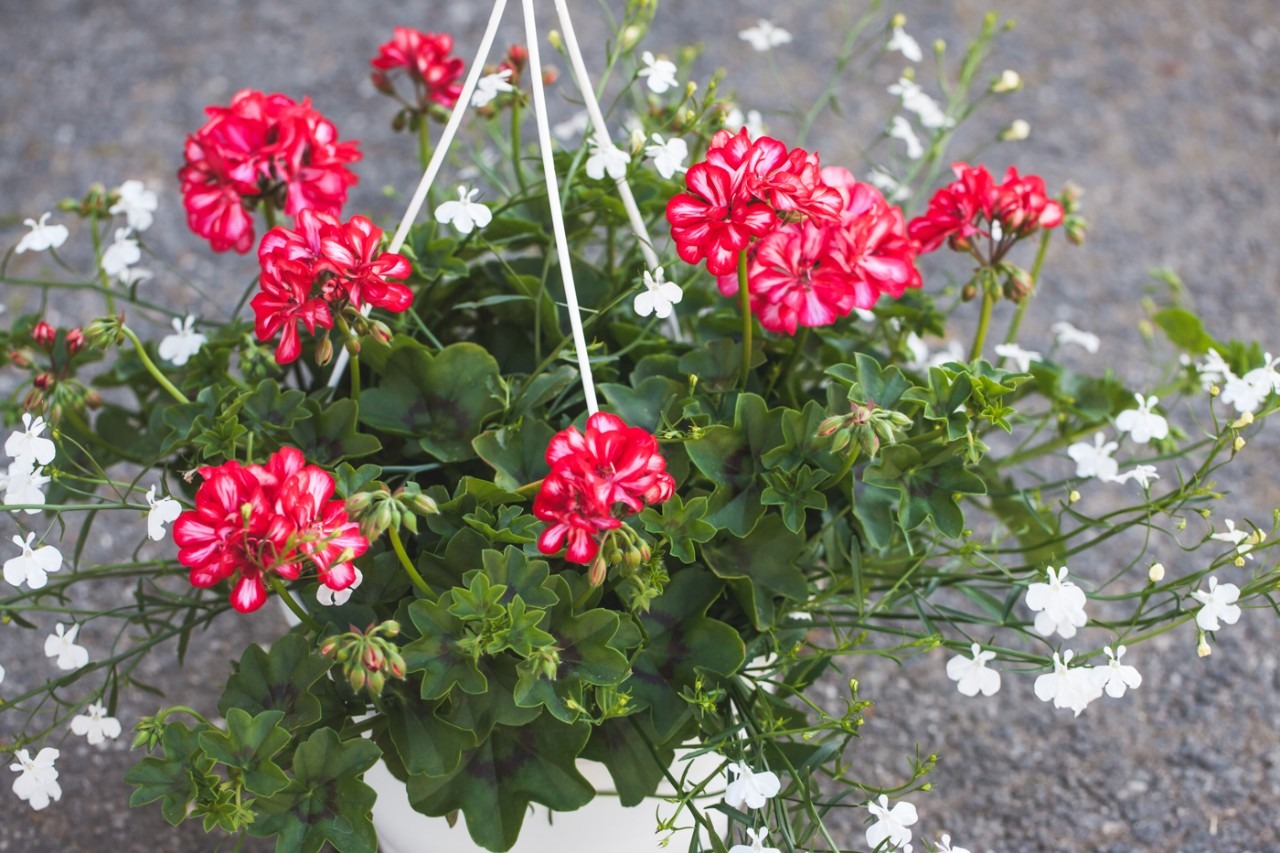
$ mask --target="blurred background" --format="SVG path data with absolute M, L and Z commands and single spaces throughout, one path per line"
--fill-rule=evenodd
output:
M 1087 365 L 1141 373 L 1148 352 L 1137 327 L 1153 267 L 1173 268 L 1216 336 L 1257 338 L 1275 352 L 1280 283 L 1280 7 L 1272 0 L 983 0 L 883 3 L 885 15 L 899 10 L 927 55 L 918 77 L 933 94 L 931 45 L 942 38 L 952 64 L 991 10 L 1018 22 L 998 43 L 988 70 L 1015 69 L 1026 89 L 997 99 L 960 133 L 952 152 L 1000 170 L 1011 163 L 1044 177 L 1052 192 L 1069 179 L 1085 189 L 1084 212 L 1093 227 L 1082 249 L 1056 240 L 1021 345 L 1048 344 L 1050 323 L 1063 318 L 1104 338 L 1104 350 Z M 339 0 L 326 4 L 270 4 L 249 0 L 44 0 L 31 4 L 0 2 L 0 247 L 14 245 L 32 219 L 98 180 L 110 188 L 134 177 L 161 195 L 157 222 L 147 234 L 150 299 L 211 317 L 223 316 L 257 268 L 253 256 L 215 255 L 186 229 L 176 177 L 185 136 L 203 123 L 204 109 L 247 87 L 307 97 L 365 152 L 347 208 L 392 225 L 418 177 L 413 139 L 388 127 L 395 107 L 368 83 L 368 61 L 397 24 L 454 35 L 457 54 L 471 60 L 490 7 L 479 0 Z M 860 776 L 898 785 L 915 750 L 940 756 L 930 792 L 918 794 L 917 850 L 944 831 L 971 851 L 1280 851 L 1275 815 L 1280 789 L 1280 703 L 1275 702 L 1280 625 L 1274 612 L 1253 611 L 1220 635 L 1212 658 L 1197 659 L 1192 631 L 1177 631 L 1129 652 L 1145 683 L 1122 701 L 1100 702 L 1076 719 L 1035 699 L 1030 676 L 1010 676 L 992 699 L 965 699 L 944 675 L 944 652 L 924 654 L 900 668 L 866 655 L 848 665 L 876 707 L 850 757 Z M 795 129 L 794 114 L 825 88 L 845 32 L 867 5 L 857 0 L 798 0 L 794 2 L 665 0 L 644 48 L 673 56 L 692 43 L 702 51 L 681 77 L 704 83 L 715 68 L 727 69 L 725 89 L 784 141 Z M 101 751 L 72 738 L 59 745 L 63 801 L 37 814 L 6 791 L 0 797 L 0 851 L 204 851 L 220 846 L 193 826 L 171 830 L 155 805 L 131 811 L 122 775 L 131 762 L 128 734 Z M 846 166 L 858 176 L 902 153 L 900 143 L 877 139 L 898 106 L 886 90 L 907 63 L 896 53 L 839 85 L 840 114 L 819 119 L 809 141 L 826 164 Z M 158 659 L 147 674 L 176 700 L 210 712 L 234 654 L 248 641 L 280 631 L 273 608 L 246 618 L 225 620 L 198 640 L 184 669 Z M 1277 435 L 1263 431 L 1235 466 L 1219 515 L 1267 521 L 1276 500 Z M 31 632 L 0 626 L 0 659 L 12 684 L 39 677 L 46 663 Z M 590 64 L 601 62 L 610 14 L 619 14 L 623 0 L 570 0 Z M 81 324 L 101 312 L 96 301 L 55 293 L 46 312 L 54 324 Z M 795 37 L 769 54 L 756 53 L 735 34 L 766 17 Z M 832 823 L 840 845 L 862 850 L 864 810 L 848 810 Z M 38 304 L 39 292 L 0 286 L 11 317 Z M 557 121 L 575 114 L 564 76 L 549 92 Z M 158 700 L 136 695 L 117 714 L 127 729 Z M 1031 126 L 1026 141 L 986 147 L 1015 118 Z M 27 255 L 9 269 L 30 279 L 51 271 L 46 258 Z M 524 41 L 518 4 L 512 5 L 498 46 Z M 90 547 L 132 550 L 134 533 L 124 530 L 118 543 L 96 533 Z M 543 32 L 552 26 L 552 4 L 539 1 Z M 120 603 L 129 592 L 103 590 L 103 603 Z M 1072 565 L 1073 575 L 1113 569 Z M 831 699 L 846 688 L 832 680 Z

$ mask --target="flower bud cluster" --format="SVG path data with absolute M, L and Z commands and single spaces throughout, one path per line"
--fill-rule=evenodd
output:
M 406 680 L 406 664 L 396 644 L 392 641 L 400 632 L 400 624 L 392 619 L 384 622 L 371 624 L 364 632 L 353 631 L 327 638 L 321 648 L 321 654 L 342 665 L 343 676 L 356 692 L 367 689 L 371 696 L 380 696 L 388 678 Z
M 422 491 L 416 482 L 411 481 L 392 492 L 384 483 L 374 482 L 368 490 L 356 493 L 346 499 L 347 511 L 360 523 L 362 531 L 369 540 L 375 539 L 391 527 L 404 527 L 412 533 L 418 533 L 417 518 L 439 513 L 436 501 Z
M 854 453 L 861 452 L 872 458 L 876 455 L 882 443 L 892 445 L 898 442 L 898 433 L 910 426 L 912 422 L 908 416 L 897 411 L 877 407 L 873 401 L 851 403 L 850 414 L 827 417 L 819 426 L 817 436 L 825 438 L 832 437 L 831 451 L 838 454 L 851 446 Z

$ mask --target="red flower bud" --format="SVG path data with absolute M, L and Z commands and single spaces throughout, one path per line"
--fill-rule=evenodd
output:
M 51 350 L 56 340 L 56 330 L 46 322 L 42 320 L 36 324 L 31 333 L 34 341 L 37 345 L 46 350 Z

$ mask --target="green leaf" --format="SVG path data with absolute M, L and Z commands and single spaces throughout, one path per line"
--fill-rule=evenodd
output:
M 338 465 L 334 472 L 336 493 L 343 498 L 349 497 L 363 489 L 378 477 L 381 473 L 381 469 L 378 465 L 364 464 L 357 469 L 353 468 L 349 463 L 343 462 Z
M 472 446 L 478 456 L 495 470 L 494 482 L 503 489 L 514 490 L 544 478 L 550 470 L 545 458 L 547 448 L 555 434 L 554 430 L 544 422 L 533 418 L 525 418 L 517 425 L 483 432 L 472 441 Z
M 165 726 L 161 741 L 162 757 L 146 757 L 127 771 L 123 781 L 136 787 L 130 798 L 130 806 L 135 807 L 161 799 L 161 811 L 166 821 L 175 827 L 186 818 L 188 806 L 198 793 L 197 779 L 209 780 L 214 761 L 203 754 L 198 741 L 198 732 L 176 721 Z
M 806 462 L 814 463 L 829 474 L 834 474 L 841 469 L 841 460 L 830 451 L 831 439 L 818 437 L 818 427 L 827 416 L 827 410 L 816 401 L 809 400 L 801 411 L 789 409 L 782 412 L 782 444 L 765 454 L 763 458 L 764 466 L 769 469 L 793 470 Z
M 954 442 L 967 435 L 970 419 L 967 410 L 968 401 L 973 392 L 973 383 L 967 373 L 955 373 L 940 367 L 929 367 L 928 379 L 930 387 L 926 390 L 918 387 L 910 389 L 903 394 L 903 399 L 924 403 L 923 416 L 928 420 L 945 424 L 948 442 Z
M 630 425 L 640 427 L 650 432 L 656 432 L 665 420 L 674 421 L 673 405 L 684 392 L 684 386 L 680 383 L 662 376 L 651 376 L 642 380 L 634 387 L 611 383 L 601 383 L 598 387 L 601 393 L 622 419 Z
M 711 499 L 711 512 L 707 520 L 718 527 L 730 529 L 736 536 L 745 536 L 754 526 L 763 512 L 760 495 L 764 485 L 761 475 L 761 459 L 768 451 L 782 444 L 781 410 L 769 410 L 765 401 L 756 394 L 741 394 L 736 402 L 733 428 L 720 424 L 708 428 L 699 439 L 687 442 L 684 446 L 692 462 L 716 487 Z
M 555 605 L 559 598 L 548 581 L 550 577 L 550 565 L 544 560 L 532 560 L 520 549 L 508 546 L 504 551 L 486 550 L 482 553 L 483 570 L 494 583 L 505 587 L 505 592 L 501 600 L 506 605 L 518 595 L 529 607 L 546 608 Z M 464 574 L 464 582 L 471 583 Z
M 679 696 L 683 689 L 692 687 L 700 672 L 723 676 L 737 672 L 745 659 L 745 645 L 739 632 L 725 623 L 706 617 L 707 610 L 723 591 L 723 583 L 708 572 L 690 568 L 676 573 L 664 591 L 639 618 L 649 641 L 633 662 L 633 676 L 624 683 L 621 689 L 631 691 L 639 707 L 648 706 L 656 732 L 661 740 L 667 740 L 691 714 L 689 707 Z
M 679 494 L 675 493 L 661 505 L 661 514 L 653 507 L 647 508 L 638 516 L 647 531 L 665 537 L 669 544 L 671 555 L 687 564 L 695 560 L 695 544 L 708 542 L 716 535 L 716 527 L 703 519 L 708 510 L 708 497 L 695 497 L 685 503 Z
M 386 751 L 385 741 L 389 741 L 409 775 L 443 776 L 452 773 L 459 766 L 463 752 L 474 747 L 476 743 L 473 733 L 453 725 L 440 716 L 436 702 L 426 702 L 398 691 L 387 692 L 383 696 L 381 712 L 386 728 L 374 737 Z
M 1208 334 L 1201 319 L 1192 312 L 1183 308 L 1169 307 L 1156 312 L 1152 319 L 1166 334 L 1173 344 L 1188 353 L 1196 355 L 1204 355 L 1211 348 L 1223 351 L 1225 347 Z
M 656 736 L 641 715 L 605 720 L 602 724 L 593 727 L 591 737 L 581 757 L 604 763 L 611 774 L 621 805 L 628 807 L 641 805 L 647 797 L 653 796 L 675 757 L 675 749 L 657 747 L 658 758 L 646 743 L 645 736 L 637 728 L 645 730 L 650 741 L 658 741 Z
M 745 603 L 758 628 L 764 630 L 775 622 L 774 597 L 781 596 L 796 601 L 804 600 L 808 592 L 804 576 L 796 564 L 805 546 L 805 537 L 788 530 L 778 514 L 766 514 L 749 536 L 741 539 L 723 535 L 703 550 L 707 565 L 717 576 L 727 579 L 745 579 L 750 589 Z
M 381 751 L 371 740 L 358 737 L 343 742 L 333 730 L 325 728 L 315 732 L 295 749 L 292 766 L 293 779 L 283 790 L 271 797 L 257 801 L 258 818 L 248 829 L 256 837 L 278 836 L 276 851 L 316 853 L 328 842 L 340 853 L 376 853 L 377 839 L 370 813 L 377 794 L 360 778 L 379 758 Z
M 683 375 L 697 376 L 699 390 L 717 394 L 730 392 L 737 386 L 742 363 L 742 348 L 739 342 L 726 338 L 710 340 L 701 348 L 690 351 L 680 358 L 679 369 Z M 752 355 L 752 367 L 763 362 L 763 353 L 757 348 Z
M 330 670 L 331 661 L 313 651 L 309 643 L 300 634 L 290 633 L 276 641 L 268 652 L 253 644 L 247 648 L 228 681 L 218 705 L 219 711 L 226 717 L 234 707 L 256 716 L 265 711 L 277 710 L 283 712 L 283 725 L 287 730 L 296 731 L 321 720 L 321 702 L 311 691 L 312 686 Z
M 342 460 L 370 455 L 381 449 L 381 443 L 376 437 L 357 431 L 357 406 L 354 400 L 343 398 L 323 406 L 314 399 L 307 401 L 314 416 L 296 423 L 290 433 L 294 443 L 310 461 L 323 465 L 331 466 Z
M 461 810 L 472 838 L 477 844 L 491 851 L 507 851 L 515 842 L 530 804 L 534 801 L 556 811 L 571 811 L 581 807 L 594 797 L 594 788 L 576 769 L 576 759 L 591 732 L 588 725 L 565 725 L 545 715 L 520 728 L 497 726 L 486 741 L 464 755 L 461 767 L 449 778 L 410 776 L 406 787 L 412 807 L 426 815 L 441 816 Z
M 986 494 L 986 486 L 981 478 L 965 469 L 963 460 L 954 456 L 937 456 L 925 463 L 914 448 L 902 444 L 883 449 L 876 463 L 865 470 L 863 476 L 865 483 L 898 490 L 901 496 L 898 506 L 898 520 L 904 531 L 911 531 L 931 517 L 941 533 L 950 538 L 960 538 L 965 521 L 957 499 L 965 494 Z
M 805 528 L 807 509 L 825 510 L 827 506 L 826 495 L 816 489 L 828 480 L 828 474 L 822 471 L 815 472 L 804 464 L 797 470 L 772 471 L 765 474 L 765 479 L 769 484 L 762 492 L 761 503 L 766 506 L 781 506 L 782 517 L 788 529 L 797 534 Z
M 260 796 L 270 796 L 287 786 L 288 780 L 284 773 L 271 759 L 292 741 L 292 735 L 278 725 L 284 716 L 283 711 L 266 711 L 254 716 L 239 708 L 231 708 L 226 715 L 226 731 L 214 730 L 202 732 L 199 737 L 199 745 L 210 757 L 228 767 L 241 772 L 245 789 Z
M 455 343 L 433 356 L 424 350 L 406 348 L 396 351 L 387 362 L 385 375 L 380 384 L 364 391 L 360 399 L 360 418 L 366 424 L 389 433 L 416 438 L 423 449 L 441 461 L 452 462 L 463 461 L 475 457 L 471 442 L 480 432 L 485 419 L 501 411 L 502 406 L 491 391 L 501 379 L 497 362 L 484 348 L 472 343 Z
M 312 412 L 302 406 L 306 397 L 305 393 L 297 389 L 282 389 L 278 382 L 273 379 L 264 379 L 258 385 L 254 392 L 245 398 L 243 410 L 250 420 L 259 428 L 290 430 L 295 422 L 312 416 Z
M 421 695 L 423 699 L 432 700 L 442 698 L 450 694 L 455 685 L 465 694 L 483 694 L 489 686 L 485 677 L 479 670 L 474 659 L 459 649 L 458 642 L 466 636 L 463 622 L 448 612 L 447 606 L 452 596 L 446 595 L 438 602 L 418 600 L 409 605 L 408 612 L 421 637 L 402 648 L 408 672 L 423 672 Z
M 856 353 L 855 365 L 841 364 L 830 366 L 824 373 L 849 387 L 848 400 L 867 404 L 872 403 L 882 408 L 894 408 L 907 390 L 914 386 L 897 366 L 882 367 L 876 359 L 864 353 Z

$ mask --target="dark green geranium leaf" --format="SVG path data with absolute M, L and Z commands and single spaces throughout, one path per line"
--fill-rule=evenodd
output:
M 344 462 L 338 465 L 335 470 L 335 491 L 341 497 L 346 498 L 362 490 L 381 474 L 381 469 L 378 465 L 364 464 L 357 469 L 348 463 Z
M 293 779 L 283 790 L 271 797 L 257 801 L 258 818 L 250 827 L 250 834 L 260 837 L 277 836 L 277 852 L 317 853 L 327 841 L 340 853 L 375 853 L 378 844 L 370 813 L 377 794 L 360 778 L 379 758 L 381 751 L 371 740 L 358 737 L 343 742 L 333 730 L 325 728 L 316 731 L 295 750 L 291 767 Z
M 928 378 L 929 388 L 911 388 L 902 395 L 903 399 L 924 403 L 923 417 L 931 421 L 945 424 L 948 443 L 957 441 L 968 433 L 970 419 L 967 410 L 968 401 L 973 393 L 973 382 L 967 373 L 956 373 L 937 366 L 929 368 Z
M 706 611 L 723 590 L 723 583 L 708 572 L 690 568 L 676 573 L 664 591 L 639 618 L 649 642 L 634 660 L 632 677 L 624 683 L 622 689 L 631 691 L 636 702 L 648 707 L 660 741 L 669 738 L 690 715 L 689 707 L 680 697 L 681 690 L 692 687 L 700 672 L 727 677 L 740 668 L 745 658 L 745 647 L 741 635 L 729 625 L 705 616 Z
M 725 393 L 734 389 L 738 383 L 742 359 L 742 349 L 739 341 L 723 338 L 709 341 L 702 348 L 693 350 L 682 356 L 679 362 L 679 368 L 683 375 L 697 376 L 699 390 L 714 393 Z M 758 342 L 752 356 L 752 367 L 763 362 L 764 358 Z
M 661 514 L 653 507 L 646 508 L 639 517 L 647 531 L 664 536 L 669 543 L 671 555 L 687 564 L 695 560 L 695 544 L 708 542 L 716 535 L 716 527 L 703 519 L 708 510 L 708 498 L 696 497 L 685 503 L 677 492 L 661 505 Z
M 536 415 L 541 417 L 546 415 L 546 407 L 569 388 L 577 385 L 579 375 L 575 367 L 568 365 L 562 365 L 552 370 L 548 370 L 534 377 L 512 382 L 514 399 L 508 416 L 517 420 Z
M 982 479 L 964 467 L 964 462 L 960 457 L 940 455 L 925 462 L 914 448 L 903 445 L 883 449 L 880 459 L 864 472 L 864 481 L 869 484 L 896 489 L 900 492 L 898 519 L 904 531 L 912 530 L 931 517 L 941 533 L 952 538 L 959 538 L 963 530 L 964 518 L 957 499 L 965 494 L 986 494 L 986 486 Z
M 515 660 L 508 656 L 482 658 L 478 665 L 487 685 L 487 690 L 479 695 L 467 695 L 464 701 L 454 701 L 448 711 L 443 713 L 444 718 L 455 726 L 474 733 L 477 743 L 483 742 L 495 726 L 519 727 L 540 716 L 543 709 L 518 706 L 513 698 L 519 676 Z
M 344 459 L 355 458 L 369 455 L 381 449 L 381 444 L 376 437 L 357 431 L 357 406 L 354 400 L 343 398 L 321 407 L 321 403 L 313 399 L 306 402 L 314 416 L 296 423 L 290 432 L 293 442 L 309 460 L 324 465 L 332 465 Z
M 824 373 L 849 387 L 848 400 L 869 404 L 873 403 L 882 408 L 894 408 L 907 390 L 913 386 L 910 380 L 895 366 L 882 367 L 876 359 L 864 353 L 856 353 L 855 365 L 841 364 L 830 366 Z
M 630 717 L 610 719 L 592 728 L 591 738 L 582 754 L 583 758 L 604 763 L 611 774 L 621 804 L 628 807 L 640 805 L 646 798 L 653 796 L 675 757 L 675 749 L 659 746 L 656 757 L 648 744 L 659 740 L 641 714 Z
M 463 518 L 467 526 L 482 534 L 493 544 L 520 544 L 531 543 L 535 541 L 543 523 L 534 516 L 525 512 L 520 506 L 498 506 L 496 513 L 481 506 Z
M 482 553 L 483 570 L 494 583 L 506 587 L 501 602 L 508 605 L 518 594 L 527 606 L 538 608 L 548 608 L 559 600 L 549 581 L 550 575 L 550 565 L 544 560 L 531 559 L 520 549 L 508 546 L 504 551 L 486 550 Z M 470 584 L 470 579 L 464 576 L 464 581 Z
M 452 603 L 448 607 L 448 613 L 464 622 L 471 620 L 485 621 L 497 618 L 502 612 L 501 601 L 505 592 L 505 587 L 492 584 L 484 572 L 475 572 L 470 576 L 469 587 L 456 587 L 451 590 Z
M 386 751 L 388 742 L 399 757 L 406 772 L 411 775 L 443 776 L 452 773 L 459 765 L 463 752 L 474 747 L 476 742 L 473 734 L 446 721 L 438 712 L 437 703 L 424 701 L 400 692 L 384 693 L 381 712 L 386 727 L 375 732 L 374 738 Z
M 761 494 L 761 503 L 766 506 L 780 506 L 783 520 L 790 531 L 798 533 L 805 527 L 807 509 L 825 510 L 827 506 L 826 496 L 817 489 L 828 479 L 827 473 L 820 471 L 815 472 L 805 464 L 797 470 L 770 471 L 764 475 L 768 485 Z
M 506 851 L 514 844 L 531 802 L 540 803 L 556 811 L 571 811 L 581 807 L 594 797 L 594 788 L 577 770 L 575 764 L 591 730 L 587 725 L 565 725 L 544 715 L 526 726 L 516 728 L 497 726 L 488 739 L 464 755 L 461 767 L 449 778 L 411 776 L 406 787 L 413 808 L 427 815 L 440 816 L 461 810 L 472 838 L 477 844 L 491 851 Z
M 856 491 L 854 501 L 854 513 L 869 544 L 873 547 L 879 549 L 887 548 L 893 542 L 894 532 L 898 526 L 894 519 L 893 511 L 899 500 L 900 494 L 896 488 L 878 486 L 870 484 L 862 484 Z
M 664 420 L 675 420 L 673 405 L 685 391 L 685 385 L 664 376 L 651 376 L 640 381 L 635 387 L 611 383 L 602 383 L 598 387 L 605 398 L 627 424 L 643 428 L 650 432 L 656 432 Z
M 210 775 L 214 761 L 203 753 L 198 741 L 198 730 L 192 730 L 182 723 L 176 722 L 165 725 L 161 741 L 161 757 L 148 756 L 126 771 L 124 782 L 136 787 L 130 798 L 130 806 L 135 807 L 161 799 L 161 811 L 167 822 L 175 827 L 186 818 L 188 806 L 198 793 L 197 779 L 201 780 L 200 788 L 206 787 L 212 779 Z
M 331 661 L 317 653 L 301 634 L 291 633 L 279 639 L 266 651 L 256 645 L 249 645 L 236 667 L 218 703 L 219 711 L 226 717 L 233 708 L 240 708 L 254 716 L 275 709 L 284 713 L 283 724 L 287 730 L 296 731 L 321 720 L 321 702 L 310 688 L 330 669 Z
M 497 654 L 509 650 L 519 657 L 527 659 L 539 651 L 550 649 L 555 641 L 554 637 L 539 627 L 544 621 L 547 612 L 542 609 L 529 609 L 521 597 L 517 596 L 507 605 L 507 626 L 495 631 L 492 640 L 484 650 L 489 654 Z
M 742 394 L 737 399 L 733 428 L 719 424 L 706 430 L 701 438 L 685 443 L 684 447 L 693 463 L 717 487 L 711 498 L 711 511 L 707 520 L 718 527 L 730 529 L 736 536 L 745 536 L 755 525 L 763 511 L 760 501 L 760 494 L 764 486 L 760 473 L 762 455 L 782 444 L 781 410 L 769 410 L 765 401 L 756 394 Z
M 483 432 L 472 441 L 472 446 L 478 456 L 495 470 L 494 482 L 503 489 L 514 490 L 544 478 L 550 470 L 545 458 L 547 448 L 555 433 L 553 429 L 542 421 L 532 418 L 525 418 L 517 425 Z
M 228 767 L 238 770 L 242 775 L 244 786 L 249 792 L 262 796 L 269 796 L 283 789 L 289 782 L 281 768 L 271 760 L 292 740 L 292 735 L 278 725 L 284 716 L 282 711 L 266 711 L 254 716 L 239 708 L 231 708 L 226 714 L 226 731 L 212 730 L 201 732 L 198 743 L 208 756 Z
M 830 474 L 836 473 L 841 467 L 841 460 L 830 452 L 831 439 L 818 436 L 818 427 L 827 416 L 827 410 L 816 401 L 810 400 L 801 411 L 792 409 L 784 410 L 782 416 L 782 444 L 764 455 L 763 460 L 765 468 L 791 470 L 806 462 L 813 463 Z
M 264 379 L 258 385 L 254 392 L 245 398 L 243 410 L 247 418 L 258 428 L 289 430 L 296 421 L 311 417 L 313 413 L 302 405 L 306 397 L 303 391 L 296 389 L 282 389 L 278 382 L 273 379 Z
M 750 535 L 742 539 L 722 535 L 704 549 L 704 557 L 708 566 L 717 576 L 728 579 L 745 579 L 751 587 L 748 604 L 758 628 L 765 629 L 773 623 L 775 614 L 772 598 L 780 596 L 796 601 L 803 600 L 808 593 L 804 575 L 795 564 L 805 545 L 805 538 L 788 530 L 778 515 L 771 513 L 764 516 Z
M 479 434 L 484 420 L 503 409 L 492 390 L 501 380 L 497 361 L 482 347 L 469 343 L 455 343 L 433 356 L 424 350 L 402 349 L 390 356 L 381 384 L 363 391 L 360 400 L 360 417 L 365 424 L 387 432 L 416 438 L 423 449 L 441 461 L 454 462 L 474 458 L 471 441 Z
M 447 697 L 456 684 L 462 692 L 469 694 L 483 694 L 488 688 L 487 680 L 477 667 L 475 660 L 460 650 L 457 643 L 465 637 L 463 622 L 448 612 L 452 596 L 447 594 L 438 602 L 420 600 L 413 602 L 408 609 L 411 620 L 422 636 L 403 648 L 403 654 L 409 673 L 422 672 L 421 698 L 431 700 Z

